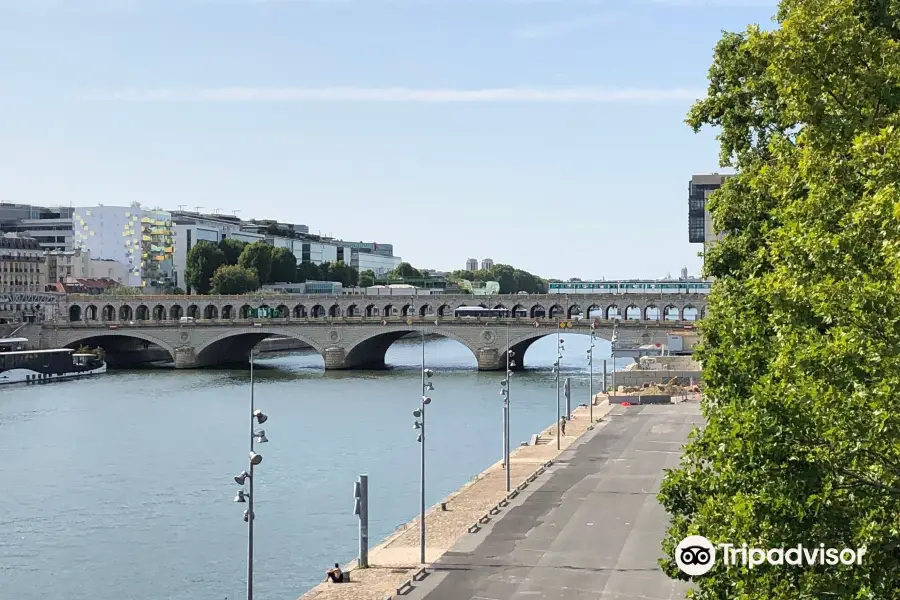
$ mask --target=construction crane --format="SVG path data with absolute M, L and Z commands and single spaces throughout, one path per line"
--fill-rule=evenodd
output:
M 195 206 L 195 212 L 199 214 L 201 209 L 205 207 L 199 206 Z

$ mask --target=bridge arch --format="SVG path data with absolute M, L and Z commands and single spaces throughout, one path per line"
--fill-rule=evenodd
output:
M 252 309 L 251 305 L 245 304 L 239 308 L 237 318 L 242 319 L 250 319 L 250 312 Z
M 292 317 L 298 319 L 307 318 L 307 311 L 306 307 L 302 304 L 297 304 L 292 311 Z
M 144 304 L 140 304 L 135 311 L 135 320 L 140 321 L 148 321 L 150 316 L 150 312 L 148 306 Z
M 605 318 L 605 314 L 603 308 L 596 304 L 590 304 L 586 310 L 586 314 L 584 315 L 586 318 L 595 319 L 593 318 L 601 319 Z
M 406 304 L 402 306 L 401 311 L 401 316 L 406 317 L 412 316 L 413 314 L 413 308 L 411 304 Z
M 222 307 L 220 314 L 220 318 L 224 320 L 234 320 L 234 309 L 232 305 L 226 305 Z
M 606 308 L 605 312 L 607 320 L 621 319 L 622 317 L 620 310 L 617 304 L 611 304 Z
M 284 304 L 281 304 L 276 307 L 277 317 L 283 319 L 287 319 L 290 317 L 291 313 L 290 309 Z
M 663 313 L 663 320 L 668 321 L 676 321 L 680 319 L 680 311 L 675 305 L 669 304 L 664 308 Z
M 683 307 L 682 312 L 682 319 L 685 321 L 696 321 L 700 314 L 697 308 L 691 304 L 688 304 Z
M 310 312 L 310 317 L 315 318 L 323 318 L 326 314 L 326 310 L 323 306 L 319 304 L 315 304 L 312 308 Z
M 365 317 L 370 317 L 368 318 L 380 316 L 380 311 L 377 305 L 373 304 L 368 304 L 365 309 Z
M 152 313 L 152 317 L 154 321 L 162 321 L 166 320 L 166 308 L 162 305 L 158 304 L 153 307 Z
M 203 318 L 207 320 L 213 320 L 218 319 L 219 312 L 217 307 L 213 304 L 208 304 L 204 309 Z
M 135 364 L 133 356 L 142 345 L 145 350 L 151 344 L 159 348 L 164 356 L 163 361 L 175 361 L 175 349 L 164 340 L 150 333 L 136 329 L 125 328 L 100 334 L 83 333 L 75 330 L 63 347 L 77 349 L 83 346 L 103 348 L 106 354 L 106 360 L 111 367 L 126 366 Z M 155 360 L 162 360 L 158 356 Z
M 184 315 L 184 308 L 180 305 L 176 304 L 171 306 L 169 310 L 169 320 L 176 321 L 180 320 Z
M 124 304 L 119 307 L 118 316 L 118 320 L 125 322 L 133 320 L 133 311 L 130 305 Z
M 350 304 L 346 309 L 345 316 L 350 317 L 358 317 L 362 316 L 360 311 L 358 305 L 354 304 Z
M 237 330 L 225 331 L 211 337 L 202 344 L 195 347 L 194 361 L 196 367 L 208 366 L 222 364 L 233 364 L 242 363 L 248 360 L 251 349 L 265 339 L 274 336 L 285 337 L 301 341 L 315 349 L 320 355 L 324 355 L 324 348 L 311 337 L 299 332 L 294 328 L 273 326 L 254 328 L 252 332 Z
M 116 313 L 115 309 L 112 305 L 108 304 L 103 307 L 102 312 L 102 320 L 107 322 L 116 321 Z
M 422 329 L 405 327 L 399 328 L 392 327 L 382 332 L 379 332 L 357 341 L 345 348 L 344 362 L 346 368 L 371 368 L 376 369 L 385 367 L 385 355 L 392 344 L 411 333 L 421 333 Z M 478 348 L 474 348 L 467 340 L 449 330 L 439 327 L 429 327 L 427 333 L 432 334 L 459 342 L 471 351 L 476 360 Z
M 452 306 L 448 304 L 444 303 L 440 304 L 437 310 L 437 315 L 440 317 L 448 317 L 453 316 L 454 310 Z
M 187 309 L 187 316 L 191 318 L 196 319 L 200 318 L 200 311 L 199 307 L 195 304 L 190 304 Z
M 78 322 L 82 320 L 82 309 L 80 305 L 70 305 L 68 312 L 68 320 L 71 322 Z
M 572 304 L 568 306 L 567 314 L 567 318 L 571 320 L 574 316 L 583 314 L 581 307 L 577 304 Z
M 339 304 L 335 303 L 328 310 L 328 316 L 333 318 L 337 318 L 342 316 L 341 308 Z
M 392 304 L 387 304 L 383 307 L 382 316 L 385 317 L 392 317 L 394 308 Z
M 426 303 L 419 308 L 418 312 L 420 317 L 433 316 L 435 313 L 434 309 L 431 305 Z
M 537 304 L 532 306 L 529 312 L 531 318 L 542 318 L 546 317 L 546 310 L 543 305 Z
M 557 304 L 553 304 L 550 308 L 549 312 L 548 317 L 552 319 L 555 318 L 564 318 L 566 314 L 565 309 L 561 305 Z
M 643 318 L 647 320 L 658 321 L 660 320 L 661 316 L 660 310 L 655 304 L 651 303 L 646 306 L 643 310 Z
M 636 305 L 632 303 L 626 307 L 624 316 L 625 320 L 641 320 L 641 312 L 640 308 Z

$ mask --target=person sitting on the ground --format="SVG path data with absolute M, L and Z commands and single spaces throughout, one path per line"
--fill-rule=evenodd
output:
M 344 579 L 344 575 L 339 566 L 338 563 L 334 563 L 334 568 L 327 571 L 327 579 L 329 579 L 334 583 L 342 583 Z

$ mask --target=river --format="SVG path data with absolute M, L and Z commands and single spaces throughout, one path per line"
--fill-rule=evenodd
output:
M 0 515 L 0 586 L 6 599 L 35 600 L 58 597 L 70 600 L 232 600 L 246 596 L 246 525 L 241 516 L 246 505 L 231 502 L 238 488 L 231 478 L 247 466 L 249 379 L 248 371 L 209 370 L 201 371 L 144 370 L 111 372 L 97 378 L 30 387 L 12 386 L 0 389 L 0 477 L 6 509 Z M 388 350 L 389 371 L 325 373 L 319 355 L 293 354 L 262 359 L 256 373 L 255 404 L 270 416 L 264 427 L 270 442 L 256 447 L 264 459 L 256 473 L 254 596 L 259 600 L 292 600 L 321 580 L 326 567 L 355 557 L 357 520 L 353 513 L 352 488 L 358 474 L 369 474 L 371 546 L 418 514 L 419 452 L 411 411 L 419 405 L 421 345 L 405 339 Z M 436 371 L 428 414 L 427 503 L 432 505 L 502 457 L 501 373 L 477 373 L 473 354 L 457 342 L 441 339 L 426 343 L 427 365 Z M 549 336 L 530 346 L 525 361 L 530 370 L 513 375 L 511 398 L 511 437 L 514 446 L 555 421 L 555 380 L 550 368 L 555 356 L 556 336 Z M 588 401 L 587 336 L 568 334 L 562 375 L 573 377 L 573 406 Z M 594 391 L 600 391 L 601 359 L 609 356 L 609 342 L 597 340 Z M 620 369 L 631 360 L 617 360 Z

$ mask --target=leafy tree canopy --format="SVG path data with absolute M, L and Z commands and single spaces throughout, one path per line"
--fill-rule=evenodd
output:
M 247 244 L 248 243 L 231 238 L 225 238 L 219 242 L 218 247 L 223 251 L 226 260 L 226 264 L 233 265 L 237 264 L 240 256 Z
M 238 265 L 247 269 L 252 269 L 257 273 L 260 283 L 268 283 L 271 272 L 273 259 L 273 247 L 261 241 L 247 245 L 243 250 L 238 261 Z
M 260 282 L 256 272 L 252 269 L 236 265 L 222 265 L 216 271 L 211 280 L 213 294 L 224 295 L 236 295 L 243 294 L 257 290 L 260 286 Z
M 375 273 L 371 270 L 364 270 L 363 272 L 359 273 L 358 284 L 361 287 L 370 287 L 375 285 Z
M 297 260 L 295 255 L 286 248 L 281 247 L 273 249 L 271 267 L 268 283 L 291 283 L 297 281 Z
M 424 276 L 422 272 L 414 267 L 408 262 L 401 262 L 396 268 L 389 273 L 388 277 L 391 278 L 418 279 L 422 279 Z
M 715 49 L 707 97 L 692 108 L 687 122 L 697 131 L 704 126 L 718 126 L 722 164 L 738 171 L 708 203 L 716 230 L 727 234 L 705 256 L 706 274 L 716 277 L 701 330 L 706 396 L 703 406 L 708 425 L 687 446 L 681 468 L 668 473 L 659 496 L 672 518 L 663 551 L 671 558 L 675 544 L 688 534 L 701 534 L 713 541 L 764 548 L 797 546 L 868 548 L 861 565 L 740 569 L 720 564 L 694 582 L 696 599 L 793 600 L 800 598 L 897 599 L 900 576 L 900 416 L 896 405 L 900 380 L 900 30 L 900 3 L 895 0 L 782 0 L 773 31 L 752 27 L 741 33 L 725 33 Z M 670 576 L 679 576 L 672 560 L 662 561 Z
M 213 243 L 206 241 L 198 241 L 187 254 L 184 278 L 187 285 L 191 287 L 193 292 L 199 294 L 207 294 L 210 289 L 210 280 L 217 268 L 225 263 L 225 254 Z
M 466 280 L 476 282 L 497 281 L 500 285 L 500 294 L 510 294 L 519 292 L 536 293 L 545 293 L 547 289 L 546 283 L 540 278 L 525 271 L 503 264 L 496 264 L 491 269 L 474 271 L 462 270 L 452 272 L 448 278 L 452 281 Z

